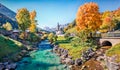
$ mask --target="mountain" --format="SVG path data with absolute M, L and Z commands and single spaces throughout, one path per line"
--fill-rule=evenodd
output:
M 3 23 L 9 22 L 12 26 L 14 28 L 18 28 L 17 22 L 12 20 L 8 17 L 0 13 L 0 25 L 5 24 Z
M 1 25 L 7 22 L 11 23 L 12 27 L 14 28 L 18 28 L 18 27 L 15 16 L 16 16 L 16 13 L 11 10 L 0 3 L 0 25 Z
M 8 17 L 14 21 L 17 19 L 15 19 L 16 13 L 11 10 L 0 3 L 0 13 L 3 14 Z

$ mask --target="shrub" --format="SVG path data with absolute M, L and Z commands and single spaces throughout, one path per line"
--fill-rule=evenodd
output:
M 36 33 L 30 33 L 29 35 L 28 33 L 28 37 L 27 40 L 31 42 L 37 42 L 41 39 L 40 38 Z
M 70 33 L 67 33 L 63 36 L 67 39 L 68 39 L 70 35 Z

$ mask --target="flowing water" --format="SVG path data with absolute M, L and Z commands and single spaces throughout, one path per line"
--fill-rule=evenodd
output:
M 20 61 L 17 63 L 18 65 L 16 70 L 69 70 L 69 69 L 64 67 L 66 66 L 62 64 L 60 64 L 60 58 L 54 53 L 50 52 L 51 48 L 52 49 L 48 41 L 49 40 L 44 40 L 46 41 L 42 41 L 39 45 L 38 48 L 39 46 L 39 50 L 30 52 L 30 57 L 25 57 Z

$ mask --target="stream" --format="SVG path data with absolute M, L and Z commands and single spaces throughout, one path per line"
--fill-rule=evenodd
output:
M 49 44 L 48 40 L 45 40 L 41 42 L 38 47 L 40 49 L 35 51 L 30 52 L 30 57 L 24 57 L 21 61 L 17 62 L 17 66 L 16 70 L 68 70 L 70 69 L 64 67 L 66 66 L 62 64 L 60 64 L 60 60 L 59 56 L 58 56 L 54 53 L 50 52 L 50 50 L 52 50 L 50 43 Z

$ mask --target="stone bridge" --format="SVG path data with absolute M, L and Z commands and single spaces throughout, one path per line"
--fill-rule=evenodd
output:
M 104 43 L 109 44 L 110 47 L 110 45 L 113 46 L 119 43 L 120 43 L 120 37 L 103 37 L 105 38 L 100 38 L 99 41 L 102 46 L 104 45 L 102 44 L 106 44 Z

